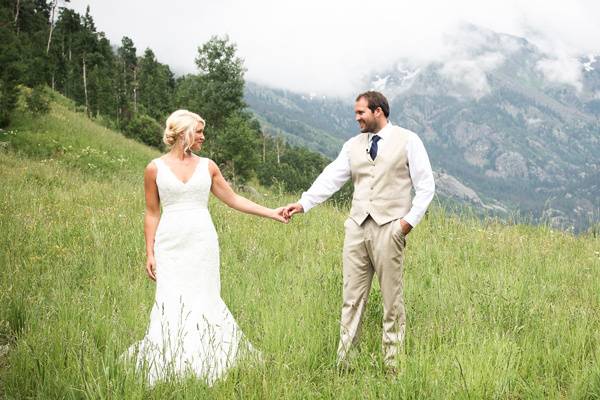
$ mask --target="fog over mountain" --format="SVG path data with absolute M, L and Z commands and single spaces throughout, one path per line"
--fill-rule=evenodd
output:
M 600 53 L 600 2 L 589 0 L 560 1 L 556 0 L 456 0 L 452 1 L 430 0 L 411 1 L 381 0 L 372 4 L 354 0 L 341 0 L 289 2 L 272 0 L 200 2 L 177 0 L 166 2 L 135 0 L 82 0 L 65 4 L 81 12 L 89 5 L 97 24 L 113 43 L 119 43 L 124 35 L 132 38 L 139 52 L 151 46 L 160 62 L 169 64 L 178 73 L 195 72 L 196 48 L 214 35 L 228 35 L 238 46 L 238 53 L 245 61 L 248 79 L 268 86 L 329 96 L 349 97 L 361 87 L 360 81 L 376 70 L 388 67 L 402 57 L 417 65 L 454 60 L 468 50 L 474 38 L 461 36 L 462 25 L 470 24 L 525 38 L 537 47 L 546 61 L 540 66 L 550 78 L 578 84 L 576 61 L 579 56 Z M 461 63 L 447 66 L 446 73 L 455 75 L 469 66 Z M 489 68 L 500 60 L 483 58 L 476 61 L 478 68 Z
M 549 57 L 543 49 L 525 39 L 466 24 L 450 39 L 462 44 L 444 57 L 428 63 L 400 57 L 391 65 L 373 73 L 362 81 L 361 89 L 378 89 L 390 98 L 393 122 L 417 132 L 425 143 L 438 178 L 439 193 L 446 197 L 503 215 L 509 215 L 518 210 L 521 214 L 564 228 L 582 229 L 598 219 L 600 204 L 600 57 L 590 55 L 567 61 Z M 246 100 L 270 133 L 284 135 L 291 142 L 307 146 L 334 158 L 345 140 L 358 132 L 352 113 L 353 97 L 343 100 L 270 88 L 250 83 L 246 91 Z

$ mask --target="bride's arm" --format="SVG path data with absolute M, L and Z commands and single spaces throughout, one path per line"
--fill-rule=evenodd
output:
M 280 222 L 287 223 L 290 219 L 283 217 L 283 207 L 276 209 L 267 208 L 255 203 L 248 199 L 235 193 L 231 188 L 222 175 L 217 165 L 211 160 L 209 160 L 209 170 L 212 180 L 211 192 L 220 200 L 227 205 L 232 208 L 242 212 L 255 215 L 274 219 Z
M 144 226 L 144 231 L 146 247 L 146 270 L 148 275 L 152 280 L 156 280 L 155 271 L 154 244 L 156 231 L 160 220 L 160 203 L 158 189 L 156 183 L 157 168 L 155 164 L 151 162 L 146 168 L 144 174 L 145 205 Z

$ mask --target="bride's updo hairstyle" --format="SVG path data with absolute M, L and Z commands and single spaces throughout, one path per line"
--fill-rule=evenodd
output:
M 163 137 L 163 142 L 170 148 L 179 140 L 183 140 L 183 148 L 186 153 L 191 152 L 191 148 L 194 142 L 194 137 L 196 129 L 198 123 L 202 123 L 205 127 L 205 121 L 198 115 L 190 111 L 181 109 L 174 112 L 168 117 Z

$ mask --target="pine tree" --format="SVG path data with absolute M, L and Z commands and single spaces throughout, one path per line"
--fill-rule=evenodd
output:
M 125 127 L 135 114 L 135 104 L 136 100 L 134 95 L 136 83 L 135 80 L 136 76 L 137 62 L 136 49 L 132 40 L 127 37 L 123 37 L 121 42 L 122 46 L 117 50 L 119 67 L 118 76 L 119 80 L 117 84 L 118 90 L 118 111 L 119 127 Z
M 11 11 L 7 6 L 0 8 L 0 36 L 2 39 L 0 42 L 0 64 L 2 67 L 0 70 L 0 127 L 6 127 L 10 122 L 10 116 L 15 107 L 18 93 L 17 86 L 21 71 L 21 66 L 19 63 L 18 41 L 15 27 L 13 24 L 13 15 Z
M 79 60 L 79 38 L 83 29 L 81 22 L 81 16 L 77 13 L 70 9 L 65 8 L 61 8 L 54 30 L 54 41 L 55 45 L 50 47 L 49 58 L 53 61 L 50 79 L 51 85 L 66 96 L 71 98 L 81 103 L 83 99 L 83 93 L 81 79 Z
M 16 33 L 18 40 L 19 56 L 21 67 L 20 82 L 32 87 L 45 83 L 48 76 L 48 61 L 45 51 L 45 47 L 49 26 L 50 7 L 45 0 L 20 0 L 18 7 L 18 18 L 16 18 Z
M 143 57 L 139 59 L 139 72 L 138 76 L 139 84 L 139 102 L 143 107 L 145 113 L 157 120 L 164 120 L 172 110 L 174 101 L 173 97 L 174 93 L 175 81 L 172 73 L 169 67 L 158 62 L 152 50 L 148 48 L 145 51 Z

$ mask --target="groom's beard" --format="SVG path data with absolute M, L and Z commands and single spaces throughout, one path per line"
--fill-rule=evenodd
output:
M 370 123 L 366 121 L 364 123 L 364 127 L 360 127 L 360 125 L 359 125 L 361 133 L 375 133 L 379 130 L 376 121 L 371 121 Z

